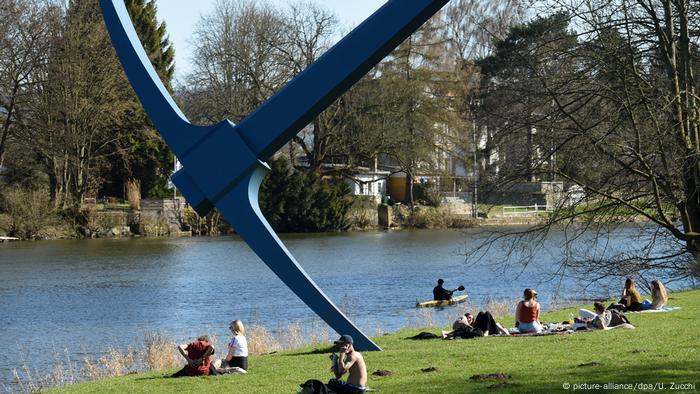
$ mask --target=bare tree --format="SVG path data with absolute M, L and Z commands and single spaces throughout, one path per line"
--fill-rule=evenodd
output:
M 698 51 L 700 3 L 683 0 L 591 0 L 581 3 L 547 2 L 546 9 L 567 13 L 578 38 L 577 44 L 562 46 L 545 58 L 534 56 L 526 48 L 558 48 L 552 43 L 571 39 L 571 35 L 548 36 L 546 41 L 523 47 L 521 38 L 510 47 L 512 58 L 524 59 L 517 64 L 522 69 L 510 79 L 499 78 L 500 85 L 512 83 L 511 92 L 522 103 L 537 102 L 539 110 L 524 106 L 520 116 L 527 118 L 550 147 L 529 168 L 537 177 L 551 173 L 582 191 L 561 200 L 557 208 L 542 225 L 524 232 L 518 231 L 494 235 L 493 241 L 510 234 L 511 246 L 538 245 L 552 229 L 564 229 L 566 254 L 560 269 L 583 274 L 593 279 L 611 275 L 665 276 L 674 279 L 698 275 L 700 262 L 700 188 L 698 84 L 694 76 L 700 56 Z M 639 237 L 613 254 L 606 243 L 611 231 L 629 222 L 641 220 L 647 223 L 639 226 Z M 581 254 L 574 254 L 576 241 L 591 233 L 597 236 Z
M 503 39 L 509 27 L 524 20 L 527 8 L 526 2 L 522 0 L 502 0 L 485 2 L 474 0 L 458 0 L 450 2 L 445 12 L 445 25 L 446 33 L 450 40 L 451 51 L 458 63 L 468 62 L 488 56 L 494 51 L 493 44 L 496 40 Z
M 312 3 L 305 3 L 299 2 L 292 5 L 284 19 L 284 37 L 279 49 L 283 56 L 283 60 L 291 76 L 298 74 L 316 61 L 332 44 L 332 39 L 335 35 L 338 27 L 338 20 L 332 13 Z M 327 162 L 332 151 L 345 128 L 344 109 L 344 102 L 342 97 L 314 119 L 310 126 L 294 137 L 293 142 L 300 147 L 308 159 L 310 169 L 315 172 L 320 173 L 322 164 Z
M 40 70 L 46 62 L 50 43 L 51 27 L 56 25 L 49 19 L 56 16 L 55 9 L 43 1 L 35 0 L 1 0 L 0 5 L 0 18 L 3 22 L 0 27 L 0 82 L 0 107 L 3 111 L 0 115 L 0 167 L 4 164 L 7 147 L 15 128 L 22 127 L 28 115 L 28 105 L 36 91 L 36 87 L 41 81 L 42 76 Z
M 279 12 L 270 6 L 263 6 L 253 2 L 240 2 L 232 0 L 219 0 L 210 15 L 202 17 L 195 32 L 194 71 L 185 78 L 188 86 L 179 93 L 183 98 L 186 112 L 194 121 L 204 123 L 215 123 L 227 118 L 235 122 L 240 121 L 284 84 L 289 78 L 289 73 L 281 64 L 281 54 L 279 50 L 283 38 L 284 24 Z
M 109 158 L 115 154 L 112 148 L 121 136 L 121 132 L 136 104 L 107 34 L 97 2 L 93 0 L 76 0 L 70 2 L 62 21 L 61 30 L 52 38 L 48 61 L 43 69 L 45 73 L 31 121 L 22 131 L 22 142 L 27 152 L 33 152 L 39 159 L 49 180 L 53 200 L 58 208 L 78 208 L 85 195 L 94 196 L 104 180 L 104 176 L 110 165 Z
M 471 168 L 472 181 L 477 182 L 479 178 L 488 178 L 487 165 L 494 155 L 492 151 L 494 143 L 490 129 L 482 119 L 477 119 L 477 110 L 481 104 L 479 95 L 481 72 L 476 60 L 489 56 L 496 50 L 495 43 L 505 38 L 511 26 L 524 22 L 530 1 L 516 0 L 502 0 L 485 2 L 472 0 L 458 0 L 450 2 L 444 13 L 445 23 L 445 34 L 449 43 L 446 62 L 452 72 L 451 76 L 454 80 L 454 105 L 459 114 L 464 128 L 453 131 L 445 136 L 453 148 L 450 152 L 454 161 L 462 165 L 465 170 Z

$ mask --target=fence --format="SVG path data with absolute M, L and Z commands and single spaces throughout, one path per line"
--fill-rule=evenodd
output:
M 537 204 L 529 206 L 502 206 L 503 212 L 501 213 L 505 216 L 528 215 L 535 215 L 539 213 L 550 212 L 550 210 L 548 210 L 546 205 L 540 205 Z
M 442 192 L 440 193 L 441 197 L 443 200 L 450 199 L 457 199 L 462 200 L 467 203 L 471 203 L 472 201 L 472 197 L 473 193 L 471 192 L 453 192 L 449 191 L 451 192 Z

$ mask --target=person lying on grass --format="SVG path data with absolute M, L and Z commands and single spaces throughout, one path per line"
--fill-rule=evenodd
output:
M 507 329 L 498 322 L 497 323 L 489 311 L 480 311 L 475 320 L 471 313 L 467 313 L 454 322 L 452 331 L 442 331 L 442 339 L 469 338 L 480 336 L 497 335 L 510 335 Z
M 191 343 L 179 345 L 177 348 L 180 354 L 184 357 L 187 362 L 184 368 L 172 375 L 172 377 L 192 376 L 209 375 L 210 363 L 210 356 L 214 353 L 214 349 L 210 344 L 209 337 L 204 335 L 197 338 L 197 340 Z
M 604 305 L 599 302 L 595 302 L 594 305 L 595 313 L 585 309 L 579 310 L 579 319 L 587 324 L 588 328 L 599 329 L 606 329 L 619 326 L 626 324 L 631 325 L 628 319 L 621 313 L 615 310 L 606 309 Z

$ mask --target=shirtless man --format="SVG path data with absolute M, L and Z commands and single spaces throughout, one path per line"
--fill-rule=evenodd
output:
M 367 378 L 367 371 L 365 362 L 363 356 L 359 352 L 354 350 L 353 343 L 353 338 L 349 335 L 342 335 L 339 340 L 334 342 L 338 348 L 338 354 L 333 353 L 331 356 L 332 364 L 331 368 L 335 375 L 336 379 L 329 382 L 329 387 L 340 393 L 350 393 L 363 392 L 366 390 Z M 344 374 L 349 372 L 347 383 L 339 380 Z

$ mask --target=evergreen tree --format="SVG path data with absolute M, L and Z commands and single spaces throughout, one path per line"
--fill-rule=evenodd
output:
M 166 87 L 170 88 L 170 83 L 174 74 L 174 50 L 166 34 L 166 26 L 165 22 L 158 23 L 157 18 L 157 12 L 155 1 L 151 0 L 147 2 L 144 0 L 125 0 L 126 6 L 138 35 L 155 69 Z
M 135 104 L 131 118 L 133 122 L 126 131 L 124 138 L 119 140 L 115 148 L 119 160 L 112 170 L 113 184 L 126 189 L 127 196 L 133 208 L 139 207 L 141 197 L 165 197 L 171 194 L 166 187 L 173 161 L 173 155 L 165 143 L 152 126 L 140 104 Z M 156 6 L 154 0 L 127 0 L 126 5 L 137 33 L 152 64 L 165 86 L 169 89 L 174 70 L 174 50 L 167 37 L 165 23 L 158 23 L 156 16 Z M 107 191 L 112 194 L 120 192 L 113 189 Z
M 350 207 L 349 189 L 345 183 L 341 181 L 325 180 L 313 171 L 298 171 L 290 167 L 284 158 L 270 161 L 271 171 L 261 187 L 260 196 L 260 206 L 264 215 L 272 227 L 278 232 L 313 232 L 334 231 L 347 229 L 346 213 Z

